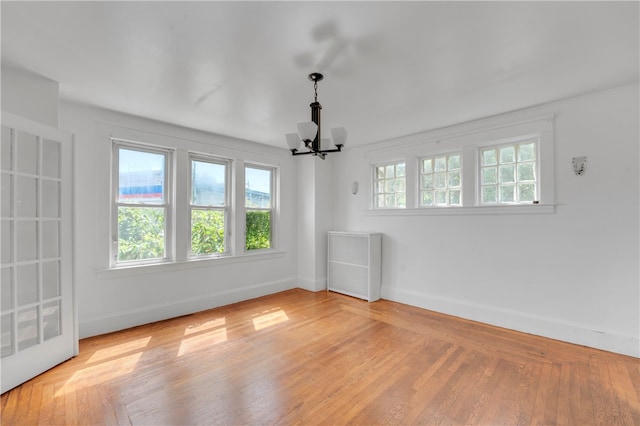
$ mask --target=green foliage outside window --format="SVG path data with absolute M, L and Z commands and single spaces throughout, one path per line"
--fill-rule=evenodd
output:
M 225 252 L 225 241 L 224 212 L 220 210 L 196 210 L 192 210 L 191 247 L 192 254 L 212 254 Z
M 263 210 L 246 211 L 246 250 L 270 248 L 271 238 L 271 212 Z
M 159 208 L 119 207 L 118 212 L 118 261 L 161 258 L 165 257 L 165 244 L 164 240 L 165 228 L 164 208 Z
M 119 207 L 118 212 L 118 261 L 140 260 L 147 259 L 160 259 L 165 257 L 165 210 L 161 208 Z M 219 210 L 197 210 L 193 209 L 192 216 L 191 252 L 196 255 L 203 254 L 213 254 L 225 252 L 225 241 L 224 212 Z M 271 211 L 255 210 L 246 212 L 246 250 L 271 248 Z

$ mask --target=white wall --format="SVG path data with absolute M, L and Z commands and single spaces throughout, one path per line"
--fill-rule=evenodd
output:
M 555 113 L 555 213 L 514 215 L 428 215 L 382 216 L 366 214 L 369 204 L 369 165 L 365 156 L 370 148 L 349 149 L 337 157 L 335 187 L 336 212 L 335 225 L 338 230 L 383 232 L 382 294 L 384 298 L 522 331 L 640 357 L 639 190 L 639 106 L 638 85 L 634 84 L 484 120 L 494 122 L 502 120 L 506 123 L 537 114 Z M 429 139 L 429 131 L 421 135 L 380 143 L 375 148 L 402 147 L 408 140 Z M 587 170 L 583 176 L 576 176 L 571 168 L 574 156 L 588 156 Z M 350 192 L 351 181 L 359 181 L 363 191 L 354 196 Z M 462 125 L 447 130 L 455 133 Z
M 6 64 L 3 60 L 1 71 L 2 110 L 27 118 L 54 128 L 58 128 L 59 83 L 34 73 Z
M 244 141 L 218 136 L 77 104 L 62 102 L 60 112 L 60 127 L 75 134 L 75 278 L 78 297 L 80 338 L 198 311 L 296 287 L 296 237 L 295 164 L 288 151 Z M 111 143 L 105 128 L 133 129 L 141 133 L 168 136 L 177 140 L 184 146 L 191 146 L 200 151 L 234 153 L 246 161 L 267 162 L 280 166 L 281 179 L 280 196 L 281 210 L 279 243 L 275 254 L 220 260 L 214 260 L 109 271 L 109 245 L 110 171 Z

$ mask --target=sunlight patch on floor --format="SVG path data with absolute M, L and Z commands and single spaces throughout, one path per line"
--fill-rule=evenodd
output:
M 184 335 L 186 336 L 215 328 L 221 327 L 226 325 L 226 321 L 225 317 L 221 317 L 210 321 L 207 321 L 201 324 L 189 325 L 185 330 Z
M 90 357 L 86 363 L 88 364 L 101 361 L 110 358 L 119 357 L 124 354 L 140 350 L 146 347 L 151 339 L 151 336 L 149 336 L 113 346 L 109 346 L 98 350 Z
M 110 381 L 130 373 L 134 371 L 141 356 L 143 355 L 143 350 L 129 355 L 118 357 L 106 362 L 100 362 L 77 371 L 68 379 L 62 387 L 56 390 L 55 397 L 60 396 L 69 392 L 74 392 L 80 389 L 91 387 Z
M 185 338 L 181 341 L 177 357 L 190 353 L 205 349 L 210 346 L 227 341 L 227 333 L 226 328 L 223 327 L 209 332 L 196 335 L 191 337 Z
M 252 319 L 254 328 L 257 331 L 279 324 L 289 320 L 287 315 L 283 309 L 279 309 L 265 313 L 264 313 Z

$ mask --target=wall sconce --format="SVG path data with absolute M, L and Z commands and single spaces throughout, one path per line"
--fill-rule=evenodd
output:
M 583 156 L 579 157 L 573 157 L 572 161 L 574 173 L 577 175 L 581 175 L 584 174 L 586 168 L 587 158 L 586 156 Z

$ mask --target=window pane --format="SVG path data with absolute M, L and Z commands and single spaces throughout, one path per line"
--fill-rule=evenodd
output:
M 501 185 L 499 195 L 500 193 L 500 202 L 515 202 L 515 186 L 513 185 Z
M 201 210 L 193 209 L 191 213 L 191 253 L 196 255 L 221 253 L 225 253 L 225 235 L 224 226 L 225 218 L 224 211 L 220 210 Z
M 518 156 L 518 161 L 527 161 L 536 159 L 535 143 L 527 143 L 519 145 Z
M 497 194 L 496 187 L 494 186 L 484 186 L 486 187 L 482 187 L 482 202 L 485 203 L 493 203 L 497 202 Z
M 431 174 L 429 175 L 423 175 L 422 178 L 422 189 L 426 190 L 430 190 L 433 189 L 433 175 Z
M 384 200 L 385 202 L 385 196 L 382 194 L 376 196 L 376 207 L 381 207 L 379 208 L 385 207 Z
M 395 177 L 394 165 L 387 165 L 385 169 L 385 177 L 389 179 Z
M 446 169 L 447 160 L 446 157 L 439 157 L 435 158 L 435 165 L 434 169 L 436 172 L 441 171 L 445 171 Z
M 422 205 L 425 206 L 432 206 L 433 204 L 433 192 L 431 191 L 424 191 L 426 192 L 422 192 Z
M 482 168 L 481 184 L 490 184 L 497 183 L 497 172 L 495 167 L 485 167 L 487 168 Z
M 403 178 L 396 178 L 394 184 L 395 192 L 399 192 L 404 193 L 405 191 L 405 179 Z
M 385 185 L 384 192 L 386 193 L 390 193 L 395 192 L 394 189 L 395 188 L 394 184 L 394 180 L 387 180 L 386 182 L 385 180 Z
M 224 206 L 226 203 L 225 185 L 226 187 L 226 166 L 222 164 L 193 160 L 191 162 L 192 185 L 191 188 L 191 204 L 201 206 Z
M 502 183 L 507 183 L 514 182 L 515 180 L 515 166 L 513 165 L 505 165 L 499 167 L 499 182 Z
M 404 177 L 405 175 L 405 165 L 404 163 L 400 163 L 396 165 L 396 176 L 399 177 Z
M 535 184 L 528 183 L 526 184 L 518 184 L 518 200 L 522 202 L 523 201 L 535 201 Z
M 166 197 L 164 185 L 165 179 L 165 169 L 166 155 L 162 154 L 119 148 L 119 185 L 118 202 L 164 204 Z
M 271 193 L 272 171 L 267 169 L 262 169 L 247 167 L 245 169 L 245 203 L 246 207 L 271 208 Z
M 268 210 L 264 211 L 246 211 L 246 250 L 270 248 L 271 246 L 271 211 Z
M 432 159 L 425 159 L 427 160 L 423 160 L 422 165 L 423 163 L 422 169 L 422 173 L 431 173 L 433 172 L 432 163 Z
M 449 175 L 449 181 L 448 185 L 451 187 L 456 187 L 460 186 L 461 182 L 461 176 L 459 171 L 455 171 L 457 172 L 450 172 Z
M 406 207 L 406 197 L 405 193 L 396 193 L 395 202 L 396 202 L 395 207 L 404 208 Z
M 445 188 L 446 186 L 446 173 L 436 173 L 435 175 L 434 173 L 434 178 L 435 188 Z
M 458 155 L 453 155 L 449 157 L 449 161 L 448 168 L 450 170 L 456 170 L 460 169 L 460 156 Z
M 500 163 L 510 163 L 515 162 L 515 147 L 513 146 L 506 146 L 508 147 L 504 147 L 500 148 Z
M 395 195 L 393 194 L 386 194 L 385 197 L 385 206 L 388 207 L 394 207 L 395 205 Z
M 118 261 L 136 260 L 143 259 L 157 259 L 165 257 L 165 209 L 157 207 L 118 207 Z
M 459 190 L 450 190 L 449 193 L 449 204 L 454 205 L 460 205 L 461 203 L 461 191 Z
M 436 190 L 435 193 L 435 199 L 436 205 L 446 205 L 447 203 L 447 191 L 445 190 Z
M 493 165 L 497 164 L 497 159 L 496 150 L 494 149 L 487 149 L 489 150 L 484 150 L 482 153 L 482 165 Z
M 535 163 L 531 162 L 527 162 L 529 163 L 524 163 L 518 164 L 518 181 L 530 181 L 535 180 Z
M 379 179 L 384 179 L 385 177 L 385 168 L 381 166 L 380 167 L 376 167 L 376 178 Z

